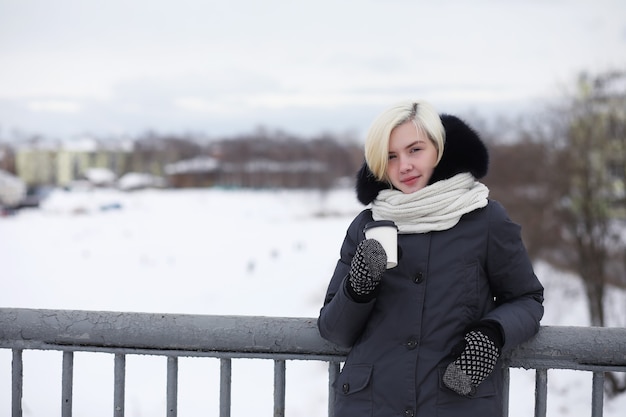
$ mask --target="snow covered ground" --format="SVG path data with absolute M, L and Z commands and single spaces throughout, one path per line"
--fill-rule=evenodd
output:
M 0 218 L 0 254 L 4 290 L 0 292 L 0 307 L 11 307 L 203 314 L 317 317 L 346 229 L 353 216 L 362 209 L 350 189 L 325 193 L 309 191 L 234 191 L 210 190 L 171 190 L 124 193 L 113 191 L 54 192 L 40 209 L 24 211 L 13 217 Z M 74 363 L 74 417 L 111 416 L 113 392 L 113 356 L 108 354 L 76 353 Z M 24 353 L 24 417 L 60 417 L 61 353 L 28 351 Z M 131 355 L 127 360 L 126 417 L 164 416 L 165 412 L 165 358 Z M 180 416 L 218 416 L 219 360 L 208 358 L 181 358 L 179 365 L 179 412 Z M 272 415 L 273 385 L 273 361 L 233 360 L 232 416 Z M 319 362 L 289 360 L 287 367 L 286 413 L 290 417 L 326 416 L 327 407 L 327 365 Z M 535 268 L 546 289 L 544 325 L 588 325 L 586 307 L 580 282 L 540 264 Z M 590 416 L 591 373 L 573 371 L 549 371 L 548 416 Z M 534 371 L 512 370 L 510 417 L 525 417 L 533 415 Z M 10 351 L 0 350 L 0 415 L 10 415 Z M 626 326 L 626 292 L 611 289 L 607 301 L 612 326 Z M 605 417 L 624 416 L 626 395 L 605 402 Z

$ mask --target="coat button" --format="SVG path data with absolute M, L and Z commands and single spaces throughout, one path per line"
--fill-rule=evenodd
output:
M 411 350 L 415 349 L 418 345 L 418 341 L 414 339 L 409 339 L 406 344 L 407 348 L 410 350 Z
M 418 284 L 424 281 L 424 275 L 421 271 L 417 273 L 414 278 L 414 282 Z
M 342 390 L 344 394 L 347 394 L 350 390 L 350 385 L 348 383 L 344 383 L 342 386 Z
M 414 417 L 415 415 L 415 413 L 413 409 L 407 408 L 404 412 L 404 416 L 407 417 Z

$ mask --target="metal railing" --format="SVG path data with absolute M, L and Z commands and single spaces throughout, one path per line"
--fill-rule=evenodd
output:
M 231 360 L 241 358 L 258 358 L 274 360 L 274 416 L 285 416 L 285 360 L 313 360 L 329 362 L 329 416 L 332 416 L 333 390 L 331 386 L 348 351 L 323 340 L 317 330 L 316 319 L 248 316 L 217 316 L 60 310 L 16 309 L 0 308 L 0 348 L 12 349 L 12 417 L 22 417 L 23 371 L 23 350 L 54 350 L 63 352 L 62 369 L 62 417 L 72 417 L 73 364 L 74 352 L 102 352 L 114 354 L 114 417 L 124 417 L 125 379 L 126 356 L 134 354 L 158 355 L 167 357 L 167 417 L 177 416 L 178 357 L 211 357 L 220 359 L 220 417 L 229 417 L 231 409 Z M 626 372 L 626 328 L 571 327 L 544 326 L 534 338 L 514 350 L 504 358 L 505 372 L 505 393 L 504 416 L 508 415 L 509 367 L 536 369 L 535 417 L 545 417 L 547 400 L 547 369 L 568 369 L 588 371 L 593 374 L 591 416 L 599 417 L 603 414 L 604 390 L 604 372 Z

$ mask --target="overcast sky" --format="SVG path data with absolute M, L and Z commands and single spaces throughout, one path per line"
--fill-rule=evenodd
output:
M 0 136 L 16 131 L 65 136 L 87 132 L 102 134 L 132 134 L 149 130 L 165 132 L 202 132 L 212 136 L 252 131 L 258 125 L 304 135 L 326 131 L 363 133 L 377 112 L 401 98 L 417 98 L 429 100 L 442 112 L 483 111 L 497 109 L 502 113 L 557 95 L 562 85 L 571 85 L 578 72 L 626 68 L 626 0 L 365 0 L 351 1 L 331 0 L 302 1 L 270 0 L 0 0 Z

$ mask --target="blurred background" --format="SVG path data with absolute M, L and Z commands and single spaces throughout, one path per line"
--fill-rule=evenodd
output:
M 0 0 L 0 125 L 3 138 L 24 138 L 35 134 L 62 139 L 85 133 L 108 137 L 143 134 L 147 130 L 164 133 L 186 133 L 214 137 L 248 132 L 259 126 L 282 129 L 297 135 L 352 132 L 360 139 L 375 114 L 390 103 L 403 98 L 422 98 L 431 101 L 443 112 L 475 113 L 489 119 L 495 115 L 513 116 L 528 111 L 570 89 L 580 72 L 596 73 L 623 68 L 626 60 L 626 5 L 619 0 L 479 1 L 322 1 L 312 2 L 273 0 L 258 2 L 250 0 L 214 1 L 112 0 L 108 2 L 67 0 Z
M 369 124 L 380 111 L 400 99 L 427 99 L 442 113 L 453 113 L 473 125 L 488 145 L 492 161 L 485 182 L 523 230 L 524 239 L 548 292 L 544 324 L 626 326 L 626 3 L 620 0 L 523 0 L 360 1 L 144 0 L 0 0 L 0 261 L 6 286 L 0 297 L 3 307 L 90 309 L 192 313 L 316 316 L 345 231 L 352 217 L 362 209 L 352 191 L 354 175 L 363 160 L 362 144 Z M 551 379 L 556 395 L 549 415 L 585 415 L 589 383 L 567 376 Z M 605 415 L 621 415 L 626 384 L 622 374 L 608 374 L 606 390 L 614 400 Z M 34 416 L 49 406 L 37 401 L 44 387 L 26 385 L 25 400 Z M 511 415 L 531 415 L 523 395 Z M 149 408 L 138 398 L 133 415 L 147 415 Z M 534 381 L 520 377 L 530 393 Z M 8 404 L 8 390 L 4 390 L 0 405 Z M 286 292 L 264 291 L 278 284 Z M 8 355 L 0 368 L 8 371 Z

